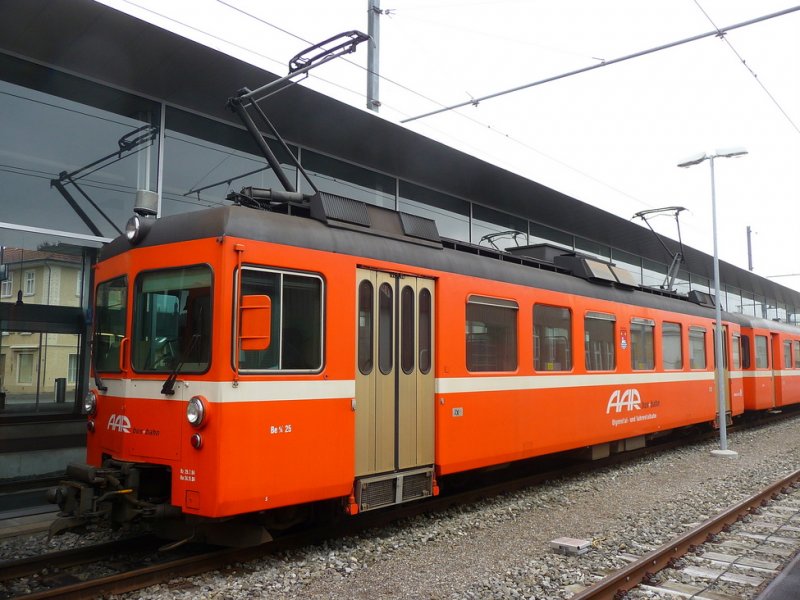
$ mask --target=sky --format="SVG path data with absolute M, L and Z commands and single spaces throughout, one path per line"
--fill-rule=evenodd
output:
M 713 253 L 710 162 L 679 169 L 676 164 L 699 154 L 734 148 L 746 148 L 747 156 L 714 160 L 719 258 L 748 269 L 747 226 L 751 227 L 753 272 L 800 291 L 800 176 L 800 11 L 795 12 L 674 47 L 400 125 L 629 220 L 636 212 L 670 206 L 686 207 L 679 217 L 683 242 L 709 254 Z M 612 0 L 380 0 L 380 117 L 395 123 L 436 110 L 748 21 L 797 6 L 786 0 Z M 107 4 L 282 75 L 287 72 L 289 59 L 309 46 L 344 31 L 367 30 L 368 0 L 316 0 L 269 2 L 260 0 L 100 0 Z M 300 84 L 365 110 L 367 49 L 363 43 L 355 53 L 317 68 Z M 659 217 L 650 221 L 659 233 L 678 239 L 674 217 Z M 253 89 L 265 82 L 241 82 Z

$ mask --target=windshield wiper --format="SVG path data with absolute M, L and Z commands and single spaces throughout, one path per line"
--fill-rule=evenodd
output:
M 100 391 L 105 392 L 108 390 L 98 372 L 97 365 L 95 361 L 95 353 L 98 346 L 98 339 L 99 335 L 95 334 L 94 338 L 91 343 L 90 354 L 90 362 L 92 365 L 94 372 L 94 380 L 96 388 Z
M 174 386 L 176 382 L 177 377 L 183 366 L 187 357 L 191 354 L 198 344 L 201 335 L 198 333 L 193 335 L 189 346 L 186 351 L 181 354 L 181 360 L 176 365 L 164 383 L 161 390 L 161 394 L 167 395 L 171 396 L 175 394 Z

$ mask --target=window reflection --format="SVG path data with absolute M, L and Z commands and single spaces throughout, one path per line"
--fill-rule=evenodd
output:
M 432 219 L 436 222 L 437 230 L 442 237 L 468 242 L 470 238 L 469 215 L 469 203 L 463 200 L 406 182 L 401 180 L 399 184 L 399 210 L 408 213 Z
M 667 271 L 667 265 L 646 259 L 643 259 L 642 280 L 642 285 L 648 287 L 656 287 L 660 288 L 665 282 Z
M 394 178 L 310 151 L 305 150 L 302 154 L 302 165 L 319 190 L 391 209 L 396 209 L 396 182 Z M 303 191 L 310 191 L 304 186 Z
M 611 253 L 609 247 L 580 237 L 575 237 L 575 248 L 580 252 L 600 259 L 604 261 L 610 260 Z
M 619 267 L 628 271 L 633 275 L 636 282 L 641 284 L 642 276 L 641 258 L 633 254 L 614 248 L 612 251 L 612 262 Z
M 563 247 L 572 251 L 574 243 L 573 236 L 562 231 L 554 229 L 538 223 L 529 222 L 530 232 L 530 244 L 545 243 Z
M 47 215 L 47 223 L 61 231 L 101 237 L 117 237 L 131 214 L 136 190 L 155 190 L 158 155 L 155 125 L 159 122 L 159 104 L 1 55 L 0 66 L 6 80 L 0 81 L 0 140 L 0 201 L 4 215 L 13 215 L 14 223 L 38 227 L 44 226 L 42 215 Z M 70 99 L 49 94 L 55 88 L 61 93 L 69 90 Z
M 504 250 L 511 247 L 523 246 L 528 244 L 527 229 L 527 220 L 478 205 L 473 205 L 472 234 L 472 243 Z
M 165 151 L 162 201 L 162 216 L 178 214 L 230 203 L 224 200 L 230 191 L 240 191 L 242 187 L 250 186 L 283 190 L 281 183 L 246 131 L 169 107 L 166 116 Z M 290 181 L 294 181 L 296 169 L 290 162 L 290 157 L 274 142 L 270 147 L 279 159 Z
M 686 295 L 691 291 L 692 287 L 690 280 L 690 275 L 686 270 L 679 269 L 679 270 L 673 284 L 673 288 L 676 292 L 680 294 Z

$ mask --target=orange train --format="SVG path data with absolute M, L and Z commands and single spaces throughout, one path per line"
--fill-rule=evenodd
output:
M 269 532 L 295 522 L 313 508 L 336 505 L 352 514 L 436 495 L 452 474 L 579 448 L 594 457 L 645 445 L 651 437 L 694 424 L 714 424 L 718 420 L 714 362 L 714 311 L 701 293 L 688 298 L 638 288 L 616 266 L 566 252 L 549 262 L 530 257 L 536 246 L 501 252 L 441 239 L 432 220 L 320 192 L 292 214 L 234 205 L 156 220 L 140 215 L 130 220 L 127 232 L 104 248 L 95 271 L 91 389 L 86 400 L 88 435 L 87 464 L 69 465 L 68 480 L 51 492 L 62 511 L 51 532 L 103 517 L 116 525 L 145 520 L 166 537 L 245 544 L 269 539 Z M 724 313 L 726 418 L 800 402 L 800 330 L 788 325 Z

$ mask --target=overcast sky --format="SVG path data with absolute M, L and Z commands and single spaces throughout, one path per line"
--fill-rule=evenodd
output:
M 691 155 L 734 147 L 747 148 L 747 157 L 715 160 L 720 258 L 747 269 L 746 226 L 752 226 L 754 272 L 766 277 L 800 272 L 800 17 L 799 11 L 676 47 L 405 124 L 413 130 L 625 218 L 643 210 L 676 205 L 689 209 L 680 216 L 684 242 L 705 252 L 712 253 L 710 171 L 708 161 L 685 170 L 675 166 Z M 380 116 L 393 122 L 628 55 L 788 9 L 793 3 L 769 0 L 623 0 L 602 2 L 587 0 L 380 0 L 382 10 L 380 37 Z M 367 31 L 368 0 L 315 0 L 271 2 L 252 0 L 102 0 L 107 4 L 284 75 L 290 58 L 308 46 L 347 29 Z M 365 110 L 367 48 L 363 44 L 355 54 L 315 70 L 302 84 Z M 676 239 L 675 219 L 663 217 L 652 222 L 657 230 Z M 800 290 L 799 276 L 778 278 L 777 282 Z M 253 89 L 264 82 L 241 82 Z

